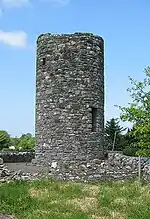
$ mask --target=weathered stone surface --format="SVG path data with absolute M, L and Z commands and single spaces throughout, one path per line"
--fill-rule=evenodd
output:
M 20 152 L 16 151 L 1 151 L 0 154 L 0 165 L 1 163 L 1 162 L 8 163 L 28 162 L 32 162 L 31 161 L 35 156 L 35 152 L 29 151 Z
M 5 214 L 0 213 L 0 219 L 14 219 L 15 217 L 11 215 Z
M 42 171 L 38 172 L 37 169 L 39 170 L 39 167 L 36 168 L 36 172 L 25 172 L 22 170 L 27 168 L 17 171 L 12 171 L 8 170 L 4 164 L 0 166 L 0 182 L 4 182 L 12 180 L 17 180 L 26 181 L 39 179 L 44 177 L 49 178 L 53 178 L 61 180 L 66 180 L 81 181 L 86 182 L 96 180 L 116 180 L 137 179 L 138 175 L 138 167 L 139 163 L 138 158 L 134 157 L 129 157 L 116 153 L 110 153 L 107 160 L 102 160 L 92 160 L 87 163 L 84 161 L 77 161 L 57 163 L 53 163 L 53 165 L 48 168 L 46 172 Z M 141 158 L 141 179 L 146 182 L 150 183 L 150 158 Z
M 3 163 L 3 160 L 0 156 L 0 165 L 4 164 Z
M 0 183 L 7 182 L 14 180 L 25 181 L 36 180 L 44 177 L 45 178 L 46 178 L 48 174 L 44 172 L 42 173 L 38 172 L 34 173 L 24 172 L 22 170 L 16 171 L 11 171 L 4 165 L 0 165 Z
M 101 37 L 85 33 L 76 33 L 74 34 L 55 35 L 49 34 L 44 34 L 40 35 L 37 41 L 37 57 L 36 80 L 36 159 L 39 164 L 50 165 L 54 162 L 58 162 L 60 171 L 65 162 L 76 161 L 80 163 L 83 161 L 87 161 L 96 158 L 98 159 L 103 157 L 103 140 L 104 118 L 104 42 Z M 96 132 L 92 131 L 92 108 L 97 108 L 96 128 Z

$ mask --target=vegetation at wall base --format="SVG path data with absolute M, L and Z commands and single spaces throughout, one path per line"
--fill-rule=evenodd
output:
M 130 146 L 126 147 L 123 151 L 123 154 L 129 156 L 137 157 L 138 155 L 137 154 L 138 148 Z
M 88 183 L 63 182 L 51 180 L 38 180 L 40 181 L 26 182 L 21 182 L 17 181 L 3 184 L 0 184 L 0 213 L 5 213 L 10 215 L 14 215 L 14 218 L 21 219 L 97 219 L 101 218 L 106 219 L 113 219 L 111 218 L 120 219 L 150 219 L 150 185 L 142 185 L 142 183 L 136 182 L 120 182 L 122 181 L 114 182 Z

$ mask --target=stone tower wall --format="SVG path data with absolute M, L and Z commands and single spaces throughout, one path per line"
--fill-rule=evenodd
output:
M 78 161 L 87 161 L 95 158 L 99 158 L 103 156 L 103 140 L 104 118 L 104 42 L 102 38 L 93 34 L 79 33 L 73 34 L 56 35 L 48 34 L 44 34 L 40 35 L 37 41 L 37 55 L 36 78 L 36 160 L 43 163 Z M 92 108 L 96 109 L 96 117 L 92 120 Z M 91 123 L 95 120 L 94 126 Z

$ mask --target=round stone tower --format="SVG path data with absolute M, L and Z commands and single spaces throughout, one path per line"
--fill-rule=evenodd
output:
M 103 157 L 103 141 L 104 119 L 104 42 L 102 37 L 87 33 L 80 33 L 56 35 L 48 33 L 39 36 L 37 40 L 37 54 L 36 77 L 36 161 L 39 163 L 52 165 L 53 168 L 59 167 L 59 171 L 64 163 L 75 162 L 87 162 L 90 160 Z

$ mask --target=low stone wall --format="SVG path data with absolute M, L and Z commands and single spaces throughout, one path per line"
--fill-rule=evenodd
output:
M 138 177 L 138 164 L 139 162 L 138 157 L 130 157 L 123 155 L 120 153 L 108 153 L 108 155 L 107 159 L 103 160 L 98 159 L 94 159 L 87 162 L 88 161 L 74 161 L 68 162 L 66 161 L 65 163 L 54 161 L 49 164 L 50 165 L 49 176 L 53 177 L 57 179 L 66 180 L 84 181 L 105 180 L 116 180 L 133 179 Z M 144 181 L 146 181 L 150 182 L 150 158 L 141 158 L 141 176 Z
M 0 152 L 0 157 L 3 159 L 4 163 L 18 163 L 31 162 L 32 160 L 32 158 L 33 160 L 35 156 L 35 152 L 28 151 L 24 152 L 7 151 L 2 151 L 4 152 Z
M 11 179 L 28 180 L 33 180 L 37 178 L 45 177 L 58 179 L 62 180 L 81 181 L 85 182 L 92 181 L 99 181 L 108 180 L 110 181 L 115 180 L 138 179 L 138 169 L 139 161 L 138 157 L 130 157 L 123 155 L 119 153 L 108 153 L 108 157 L 104 160 L 96 159 L 88 161 L 78 161 L 80 162 L 74 161 L 62 163 L 55 161 L 51 162 L 47 168 L 47 172 L 42 172 L 39 174 L 24 172 L 22 170 L 18 172 L 18 171 L 14 173 L 10 173 L 5 166 L 2 159 L 0 159 L 0 181 L 2 180 L 6 181 Z M 141 158 L 141 179 L 146 182 L 150 183 L 150 158 Z M 24 157 L 29 158 L 23 160 L 28 163 L 28 159 L 31 160 L 31 151 L 30 155 L 24 152 Z M 33 162 L 38 160 L 34 160 L 29 164 L 33 167 L 35 165 L 41 165 Z M 34 155 L 33 151 L 32 153 L 33 157 Z M 20 160 L 21 161 L 24 159 Z M 13 160 L 8 160 L 11 161 Z
M 121 170 L 126 170 L 126 172 L 133 175 L 138 176 L 139 164 L 139 158 L 137 157 L 132 157 L 123 155 L 119 153 L 115 153 L 111 152 L 113 153 L 108 153 L 108 160 L 112 167 L 113 166 L 117 168 L 115 169 L 119 168 Z M 147 180 L 150 181 L 150 158 L 147 158 L 141 157 L 140 161 L 141 169 L 141 176 L 142 178 Z

